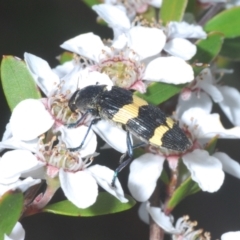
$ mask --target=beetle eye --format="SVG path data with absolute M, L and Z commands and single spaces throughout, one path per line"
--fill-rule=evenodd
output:
M 72 112 L 76 112 L 77 108 L 76 109 L 76 104 L 72 102 L 69 102 L 68 106 Z

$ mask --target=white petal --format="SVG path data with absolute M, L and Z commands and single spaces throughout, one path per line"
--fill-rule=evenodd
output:
M 1 148 L 4 149 L 8 148 L 11 149 L 21 149 L 28 150 L 32 152 L 36 153 L 37 150 L 38 140 L 37 138 L 30 141 L 22 141 L 13 137 L 10 138 L 2 142 L 0 142 L 0 150 Z
M 39 162 L 36 158 L 31 152 L 24 150 L 14 150 L 5 153 L 0 160 L 0 182 L 6 184 L 11 183 L 17 181 L 21 174 L 29 170 L 34 169 L 38 167 L 40 167 Z
M 86 172 L 84 171 L 79 171 L 75 173 L 67 172 L 66 172 L 62 169 L 60 169 L 59 173 L 59 177 L 63 191 L 67 198 L 75 205 L 80 208 L 86 208 L 94 204 L 98 195 L 98 187 L 96 182 L 92 176 Z
M 56 66 L 56 67 L 51 70 L 61 79 L 70 72 L 72 71 L 75 66 L 73 63 L 73 61 L 68 61 L 64 63 L 64 64 Z
M 112 82 L 107 74 L 98 72 L 96 71 L 90 71 L 86 70 L 88 71 L 82 71 L 79 73 L 79 77 L 78 88 L 81 89 L 87 86 L 92 85 L 104 85 L 113 86 L 113 82 Z
M 114 6 L 109 4 L 97 4 L 99 5 L 94 5 L 92 8 L 104 21 L 108 23 L 108 25 L 114 29 L 114 28 L 118 28 L 124 30 L 122 31 L 129 29 L 131 25 L 129 20 L 123 8 L 119 8 L 118 6 Z
M 197 138 L 211 138 L 217 136 L 227 138 L 240 138 L 240 127 L 235 127 L 230 129 L 226 129 L 221 125 L 219 114 L 213 113 L 215 114 L 210 114 L 206 112 L 200 108 L 190 108 L 189 110 L 185 111 L 183 115 L 182 114 L 181 124 L 186 124 L 189 128 L 193 135 Z
M 228 118 L 234 125 L 239 126 L 240 126 L 240 94 L 238 90 L 232 87 L 226 86 L 219 86 L 218 88 L 222 94 L 223 96 L 223 101 L 220 102 L 219 105 Z
M 16 182 L 8 184 L 0 184 L 0 196 L 4 194 L 6 192 L 10 190 L 17 190 L 17 189 L 23 192 L 24 192 L 31 187 L 35 185 L 40 183 L 42 181 L 39 179 L 34 179 L 31 177 L 29 177 L 23 180 L 17 180 Z
M 45 60 L 41 59 L 41 58 L 29 53 L 24 53 L 24 58 L 27 64 L 28 68 L 35 80 L 38 86 L 39 86 L 46 96 L 49 96 L 49 94 L 54 88 L 55 90 L 57 86 L 60 82 L 59 78 L 51 69 L 49 65 Z
M 138 210 L 138 214 L 140 219 L 147 224 L 149 224 L 149 215 L 147 209 L 147 202 L 142 202 L 144 203 L 141 203 L 139 208 Z
M 189 82 L 193 80 L 194 79 L 194 75 L 192 67 L 183 60 L 179 58 L 175 57 L 159 57 L 149 63 L 146 68 L 144 75 L 144 79 L 152 81 L 157 81 L 176 84 L 180 84 Z
M 131 193 L 135 199 L 142 202 L 147 201 L 153 192 L 156 186 L 157 179 L 160 177 L 162 171 L 164 159 L 163 157 L 159 155 L 155 155 L 150 153 L 146 153 L 136 159 L 131 163 L 130 168 L 130 172 L 128 182 L 128 187 Z
M 184 60 L 189 60 L 195 55 L 197 50 L 196 45 L 193 44 L 189 41 L 185 39 L 179 38 L 175 38 L 173 39 L 168 41 L 164 47 L 164 50 L 170 54 L 171 55 L 182 58 Z
M 24 240 L 25 236 L 25 231 L 22 226 L 21 223 L 17 222 L 12 231 L 10 235 L 8 236 L 5 235 L 4 238 L 4 240 Z
M 112 187 L 111 185 L 114 174 L 114 171 L 104 166 L 99 165 L 95 165 L 90 167 L 86 170 L 90 172 L 97 182 L 101 187 L 124 203 L 129 202 L 127 201 L 129 200 L 124 197 L 124 193 L 120 183 L 118 179 L 116 179 L 115 186 L 116 187 Z
M 23 192 L 24 192 L 31 187 L 35 185 L 40 183 L 41 181 L 41 179 L 33 179 L 32 177 L 28 177 L 20 182 L 22 183 L 18 185 L 15 189 L 18 189 L 22 191 Z
M 10 123 L 7 123 L 5 131 L 2 138 L 2 141 L 4 141 L 12 137 L 12 132 L 11 128 Z
M 147 205 L 147 209 L 149 213 L 155 222 L 165 231 L 172 234 L 176 234 L 180 232 L 179 231 L 175 229 L 172 223 L 172 219 L 164 213 L 161 209 L 157 207 L 152 207 L 148 202 Z
M 216 157 L 210 156 L 208 152 L 204 150 L 197 149 L 193 151 L 193 152 L 185 154 L 182 158 L 184 163 L 187 167 L 190 172 L 191 172 L 191 176 L 194 181 L 198 183 L 199 187 L 204 191 L 213 192 L 218 191 L 221 186 L 224 180 L 224 173 L 222 170 L 222 165 L 221 163 Z
M 131 28 L 129 32 L 129 47 L 134 50 L 137 54 L 139 54 L 142 59 L 155 55 L 159 53 L 160 53 L 164 46 L 166 41 L 166 37 L 162 30 L 155 28 L 151 28 L 139 26 L 138 26 Z
M 150 0 L 148 3 L 148 4 L 157 8 L 160 8 L 162 4 L 162 0 Z
M 113 125 L 107 121 L 106 120 L 102 120 L 100 121 L 92 127 L 95 132 L 105 141 L 112 147 L 116 150 L 122 153 L 126 153 L 127 151 L 127 146 L 126 142 L 127 136 L 126 131 L 125 131 L 118 127 Z
M 207 36 L 208 35 L 204 32 L 202 27 L 200 26 L 195 25 L 187 23 L 188 22 L 170 22 L 168 26 L 168 37 L 172 39 L 173 38 L 178 38 L 176 37 L 185 38 L 193 38 L 200 39 L 198 38 L 205 39 Z
M 78 127 L 73 129 L 66 128 L 64 127 L 60 129 L 60 131 L 62 135 L 62 139 L 68 148 L 74 148 L 79 147 L 81 143 L 87 132 L 88 128 L 87 126 L 82 125 Z M 96 151 L 97 144 L 97 140 L 96 136 L 92 130 L 90 130 L 84 143 L 83 147 L 79 150 L 82 158 L 92 154 Z
M 237 232 L 229 232 L 225 233 L 221 236 L 221 240 L 239 240 L 240 238 L 240 231 L 235 231 Z
M 30 176 L 35 179 L 46 179 L 46 170 L 45 165 L 44 163 L 39 161 L 38 166 L 35 168 L 28 170 L 25 172 L 21 174 L 21 178 L 26 178 Z
M 238 162 L 231 158 L 226 154 L 222 152 L 217 152 L 212 155 L 217 158 L 222 164 L 223 170 L 228 173 L 235 177 L 240 178 L 240 164 Z
M 183 113 L 191 108 L 200 108 L 205 111 L 205 112 L 210 113 L 212 109 L 212 101 L 208 95 L 204 92 L 200 92 L 199 94 L 194 92 L 190 92 L 190 94 L 189 98 L 185 100 L 183 96 L 181 95 L 185 93 L 181 93 L 179 96 L 178 103 L 176 109 L 176 113 L 177 119 L 181 119 Z
M 87 33 L 79 35 L 69 40 L 64 42 L 60 47 L 86 57 L 98 62 L 99 55 L 101 54 L 104 47 L 104 45 L 101 40 L 100 37 L 90 32 L 91 33 Z
M 128 39 L 126 35 L 122 33 L 120 33 L 116 36 L 118 37 L 115 37 L 113 43 L 112 42 L 112 47 L 116 49 L 121 49 L 125 47 L 128 41 Z
M 218 103 L 222 101 L 224 99 L 223 96 L 216 86 L 215 86 L 211 84 L 207 84 L 207 83 L 203 81 L 205 83 L 201 85 L 202 90 L 203 90 L 210 95 L 213 100 L 213 101 Z
M 213 85 L 214 81 L 211 71 L 209 68 L 204 68 L 196 78 L 197 83 L 195 87 L 204 90 L 212 98 L 214 102 L 219 102 L 223 101 L 223 96 L 221 92 L 217 87 L 218 86 Z
M 27 99 L 22 101 L 14 108 L 10 119 L 10 123 L 12 131 L 13 137 L 17 138 L 24 141 L 29 141 L 34 139 L 40 135 L 44 133 L 49 129 L 50 129 L 54 122 L 54 120 L 41 102 L 40 100 L 31 99 Z

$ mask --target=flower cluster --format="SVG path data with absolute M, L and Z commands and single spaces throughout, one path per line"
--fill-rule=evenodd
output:
M 197 43 L 206 40 L 208 35 L 200 25 L 184 21 L 170 21 L 166 24 L 155 20 L 149 21 L 138 15 L 145 13 L 152 6 L 159 9 L 163 1 L 108 1 L 91 7 L 98 15 L 113 30 L 113 39 L 105 40 L 91 32 L 81 34 L 61 44 L 62 49 L 72 52 L 72 59 L 52 69 L 46 61 L 30 53 L 25 53 L 24 58 L 27 68 L 44 97 L 37 99 L 26 99 L 19 102 L 14 108 L 0 144 L 0 150 L 6 150 L 0 159 L 0 197 L 8 191 L 19 189 L 23 192 L 45 180 L 47 186 L 46 191 L 34 198 L 30 206 L 36 210 L 42 210 L 60 187 L 68 200 L 79 208 L 88 208 L 96 202 L 99 193 L 98 185 L 123 203 L 129 202 L 117 177 L 113 187 L 112 180 L 116 173 L 106 166 L 99 165 L 94 159 L 97 155 L 97 135 L 101 137 L 108 145 L 123 154 L 121 160 L 135 148 L 126 140 L 131 129 L 126 131 L 108 121 L 103 119 L 92 125 L 93 116 L 84 112 L 72 112 L 67 104 L 76 90 L 92 85 L 106 85 L 110 89 L 115 86 L 128 90 L 135 90 L 143 94 L 155 83 L 174 85 L 183 84 L 175 109 L 171 116 L 189 141 L 189 147 L 183 152 L 176 152 L 149 144 L 142 147 L 143 153 L 132 161 L 128 181 L 129 191 L 136 200 L 142 202 L 140 217 L 147 222 L 146 216 L 150 216 L 157 225 L 167 233 L 171 234 L 173 240 L 210 239 L 210 234 L 195 229 L 196 224 L 188 221 L 188 217 L 180 218 L 173 226 L 173 218 L 170 214 L 175 206 L 185 197 L 182 185 L 186 186 L 190 180 L 195 184 L 188 194 L 192 194 L 200 190 L 212 193 L 218 191 L 223 184 L 226 172 L 240 179 L 240 164 L 225 153 L 215 150 L 214 145 L 217 138 L 240 138 L 240 93 L 235 88 L 218 84 L 223 75 L 233 73 L 228 69 L 219 69 L 216 64 L 209 65 L 200 63 L 202 70 L 196 71 L 196 62 L 190 61 L 197 53 Z M 152 206 L 151 200 L 160 180 L 164 183 L 167 197 L 158 201 L 158 206 Z M 212 113 L 213 102 L 218 104 L 233 125 L 231 129 L 225 129 L 217 113 Z M 206 8 L 217 2 L 224 2 L 227 9 L 232 4 L 239 5 L 238 1 L 225 3 L 226 1 L 199 1 Z M 229 239 L 229 235 L 239 236 L 239 232 L 222 234 L 222 240 Z M 141 136 L 136 139 L 131 136 L 134 143 L 138 144 L 140 140 L 148 141 L 147 137 Z M 175 196 L 177 191 L 181 195 L 180 200 Z M 14 229 L 19 229 L 19 222 Z M 169 128 L 167 119 L 165 125 Z M 169 178 L 164 180 L 164 174 Z M 24 235 L 23 228 L 19 230 Z

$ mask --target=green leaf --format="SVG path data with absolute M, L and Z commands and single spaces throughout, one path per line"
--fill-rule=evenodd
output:
M 11 110 L 21 101 L 25 99 L 32 98 L 37 99 L 41 97 L 41 95 L 30 73 L 27 68 L 25 62 L 13 56 L 4 56 L 1 65 L 1 76 L 2 84 L 5 96 L 7 100 L 9 106 Z
M 9 235 L 11 232 L 16 223 L 19 219 L 20 218 L 23 207 L 23 200 L 24 200 L 22 192 L 16 191 L 9 191 L 0 197 L 0 240 L 4 240 L 4 234 Z
M 196 193 L 201 190 L 196 182 L 195 182 L 190 178 L 189 178 L 181 184 L 175 191 L 169 201 L 168 200 L 167 209 L 173 210 L 172 209 L 175 207 L 185 198 L 188 196 L 193 194 Z
M 64 52 L 60 55 L 60 59 L 59 60 L 60 64 L 64 64 L 66 62 L 73 60 L 73 56 L 74 54 L 70 52 L 66 51 Z
M 240 37 L 236 37 L 238 38 L 229 39 L 225 39 L 221 50 L 220 53 L 220 55 L 231 60 L 235 61 L 239 61 L 240 59 Z
M 163 0 L 162 5 L 160 11 L 160 18 L 165 26 L 169 21 L 181 21 L 187 5 L 188 0 Z
M 223 33 L 226 38 L 233 38 L 239 36 L 240 36 L 240 7 L 235 7 L 224 11 L 218 14 L 214 17 L 209 20 L 204 27 L 204 30 L 208 32 L 215 31 L 217 31 Z
M 198 74 L 202 69 L 206 67 L 204 65 L 210 63 L 212 60 L 216 59 L 215 58 L 219 53 L 221 49 L 223 42 L 223 35 L 217 32 L 211 32 L 213 33 L 209 33 L 206 39 L 199 40 L 196 45 L 197 47 L 197 51 L 196 55 L 192 58 L 190 62 L 193 64 L 196 63 L 203 63 L 203 66 L 204 67 L 199 67 L 195 66 L 193 67 L 194 69 L 195 75 L 199 75 Z
M 83 1 L 87 6 L 91 7 L 96 4 L 99 4 L 101 2 L 97 0 L 83 0 Z
M 52 204 L 44 208 L 43 211 L 62 215 L 81 217 L 90 217 L 102 215 L 111 214 L 124 211 L 129 209 L 133 207 L 136 203 L 134 199 L 126 194 L 125 197 L 130 201 L 126 203 L 121 203 L 118 199 L 106 192 L 100 192 L 98 196 L 97 201 L 93 205 L 88 208 L 84 209 L 81 209 L 77 207 L 73 204 L 67 200 Z
M 157 105 L 167 100 L 171 97 L 180 92 L 181 90 L 185 85 L 183 84 L 178 85 L 163 83 L 157 82 L 159 83 L 153 83 L 147 88 L 147 92 L 144 94 L 138 93 L 140 92 L 135 92 L 136 95 L 142 98 L 148 102 L 152 104 Z

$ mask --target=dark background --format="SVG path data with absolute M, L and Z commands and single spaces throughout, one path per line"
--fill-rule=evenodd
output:
M 0 0 L 0 55 L 14 55 L 22 58 L 24 52 L 29 52 L 41 57 L 49 62 L 52 67 L 56 66 L 58 63 L 55 57 L 63 51 L 58 46 L 65 41 L 81 33 L 89 32 L 93 32 L 105 38 L 111 37 L 111 30 L 105 27 L 96 24 L 96 15 L 79 0 L 69 0 L 65 1 L 61 0 L 6 0 L 4 1 Z M 22 224 L 26 231 L 26 240 L 81 239 L 108 240 L 136 239 L 143 240 L 148 239 L 148 226 L 140 221 L 137 215 L 138 205 L 131 210 L 117 214 L 90 218 L 81 218 L 67 217 L 44 213 L 29 217 L 22 220 Z M 191 220 L 197 220 L 200 227 L 212 233 L 213 239 L 219 238 L 222 233 L 229 231 L 233 231 L 240 230 L 240 181 L 226 174 L 226 180 L 220 190 L 216 194 L 203 193 L 199 193 L 186 199 L 175 209 L 174 214 L 176 218 L 183 215 L 190 215 Z M 219 149 L 227 153 L 234 159 L 240 159 L 240 142 L 237 140 L 220 140 L 218 144 Z M 10 116 L 10 113 L 1 89 L 1 133 L 3 133 Z M 104 151 L 102 159 L 109 158 L 110 153 L 112 159 L 118 159 L 119 155 L 112 151 L 108 152 Z M 126 190 L 127 174 L 128 170 L 124 170 L 120 175 L 120 179 Z M 114 169 L 117 165 L 117 160 L 109 165 Z M 99 160 L 100 165 L 102 160 Z

